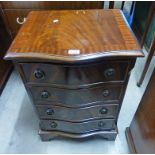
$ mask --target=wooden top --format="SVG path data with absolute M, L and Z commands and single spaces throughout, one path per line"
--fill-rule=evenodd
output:
M 97 9 L 95 10 L 83 10 L 49 11 L 32 11 L 28 16 L 27 20 L 20 30 L 16 37 L 12 43 L 4 59 L 11 60 L 51 60 L 60 60 L 66 62 L 73 62 L 83 60 L 105 57 L 129 56 L 133 57 L 144 56 L 131 30 L 127 24 L 123 15 L 121 11 L 117 9 L 110 10 Z

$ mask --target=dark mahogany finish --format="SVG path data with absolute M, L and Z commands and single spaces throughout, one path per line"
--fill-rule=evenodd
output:
M 17 59 L 21 60 L 26 59 L 30 61 L 32 59 L 36 61 L 41 60 L 47 61 L 52 60 L 50 61 L 71 62 L 79 62 L 82 60 L 100 59 L 106 57 L 114 57 L 119 56 L 123 58 L 127 56 L 130 57 L 143 56 L 140 50 L 140 48 L 136 39 L 131 32 L 123 18 L 124 18 L 120 10 L 115 9 L 103 10 L 105 11 L 99 9 L 91 11 L 92 10 L 53 11 L 33 11 L 28 15 L 27 20 L 20 30 L 18 34 L 8 51 L 8 53 L 5 58 L 8 59 Z M 38 26 L 34 26 L 35 23 Z M 36 27 L 33 30 L 32 27 Z
M 154 70 L 151 78 L 147 87 L 141 100 L 140 104 L 134 117 L 131 123 L 129 128 L 127 128 L 126 133 L 129 145 L 132 153 L 145 154 L 154 154 L 155 152 L 155 103 L 154 99 L 155 93 L 155 70 Z
M 48 10 L 52 9 L 56 10 L 69 9 L 95 9 L 100 8 L 100 10 L 103 6 L 103 2 L 101 1 L 67 1 L 69 2 L 63 1 L 22 1 L 24 2 L 18 1 L 5 1 L 7 2 L 2 2 L 3 9 L 50 9 Z
M 55 137 L 60 136 L 66 137 L 79 139 L 80 138 L 86 138 L 91 136 L 91 137 L 93 136 L 104 139 L 105 140 L 115 140 L 117 133 L 117 129 L 112 130 L 108 131 L 109 130 L 96 131 L 90 132 L 79 134 L 70 133 L 58 131 L 54 131 L 50 132 L 45 130 L 39 130 L 39 134 L 41 137 L 42 141 L 49 141 L 55 139 Z
M 51 105 L 37 105 L 36 107 L 38 111 L 38 113 L 41 119 L 52 119 L 68 121 L 73 122 L 77 122 L 90 120 L 100 118 L 114 118 L 116 117 L 116 113 L 118 109 L 118 104 L 100 104 L 102 105 L 98 105 L 76 108 L 72 108 L 59 106 Z
M 135 38 L 125 21 L 123 16 L 120 10 L 103 10 L 97 9 L 99 10 L 46 11 L 40 12 L 38 11 L 30 13 L 25 23 L 22 27 L 9 49 L 5 59 L 13 60 L 22 78 L 26 88 L 37 110 L 36 110 L 40 119 L 40 129 L 39 133 L 43 141 L 49 140 L 58 135 L 75 138 L 81 138 L 100 135 L 104 139 L 113 140 L 116 138 L 117 132 L 117 120 L 131 70 L 134 66 L 135 61 L 137 56 L 143 56 Z
M 130 61 L 103 61 L 105 62 L 97 63 L 85 64 L 71 66 L 69 65 L 46 64 L 38 63 L 32 63 L 26 64 L 28 63 L 21 63 L 20 66 L 22 71 L 23 69 L 23 74 L 25 75 L 27 83 L 45 83 L 53 85 L 67 86 L 74 87 L 78 87 L 82 86 L 108 82 L 113 81 L 118 81 L 122 82 L 126 80 L 129 69 Z
M 94 103 L 104 101 L 104 102 L 111 101 L 117 101 L 120 99 L 122 90 L 123 89 L 123 85 L 114 84 L 110 85 L 104 84 L 106 85 L 100 86 L 98 86 L 85 89 L 72 89 L 48 87 L 41 86 L 37 87 L 31 87 L 29 88 L 35 101 L 51 101 L 61 103 L 62 105 L 71 106 L 77 106 Z
M 115 123 L 114 119 L 100 119 L 98 120 L 94 120 L 88 121 L 77 123 L 78 122 L 73 122 L 71 123 L 66 121 L 50 120 L 41 120 L 40 123 L 40 127 L 42 130 L 51 131 L 56 130 L 65 132 L 69 133 L 80 134 L 86 133 L 94 131 L 106 130 L 110 130 L 114 129 Z
M 1 12 L 1 6 L 0 8 L 0 94 L 1 94 L 7 80 L 12 70 L 13 66 L 12 62 L 7 61 L 3 60 L 3 58 L 10 44 L 10 40 L 11 42 L 10 38 L 9 34 L 8 34 L 6 29 L 4 23 Z

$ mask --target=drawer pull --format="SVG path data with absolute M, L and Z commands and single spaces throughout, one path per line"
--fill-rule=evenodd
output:
M 110 92 L 109 94 L 109 90 L 104 90 L 102 94 L 103 94 L 104 98 L 105 97 L 109 96 Z
M 42 91 L 41 94 L 41 98 L 47 99 L 50 95 L 51 94 L 47 91 Z
M 56 128 L 57 127 L 57 123 L 55 122 L 51 122 L 50 126 L 52 127 L 50 128 Z
M 17 23 L 21 25 L 25 23 L 26 22 L 26 18 L 24 17 L 22 21 L 21 21 L 19 17 L 17 17 L 16 20 Z
M 43 79 L 45 77 L 45 73 L 41 70 L 37 69 L 39 70 L 35 70 L 34 74 L 37 79 Z
M 53 115 L 54 114 L 54 110 L 50 108 L 49 107 L 46 111 L 46 114 L 49 115 Z
M 104 75 L 107 79 L 108 78 L 112 77 L 115 73 L 115 69 L 111 68 L 108 69 L 104 71 Z
M 100 109 L 100 113 L 103 114 L 107 114 L 108 113 L 108 109 L 104 107 Z
M 98 124 L 99 127 L 104 127 L 105 125 L 106 124 L 102 121 L 101 120 Z

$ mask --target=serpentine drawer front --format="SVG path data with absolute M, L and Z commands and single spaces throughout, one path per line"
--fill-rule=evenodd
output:
M 128 61 L 115 61 L 109 62 L 111 61 L 105 61 L 105 62 L 94 64 L 74 66 L 60 65 L 51 64 L 35 63 L 24 63 L 20 64 L 24 74 L 28 83 L 49 83 L 54 85 L 67 86 L 75 86 L 86 85 L 98 83 L 114 81 L 123 81 L 127 78 L 127 74 L 129 63 Z
M 123 87 L 122 85 L 114 84 L 112 85 L 107 85 L 98 87 L 94 87 L 87 89 L 66 89 L 47 87 L 43 87 L 45 86 L 39 87 L 30 87 L 30 92 L 31 92 L 34 99 L 36 101 L 42 100 L 43 101 L 52 101 L 70 105 L 74 103 L 74 104 L 78 105 L 79 104 L 85 104 L 100 101 L 105 101 L 103 102 L 110 101 L 115 101 L 119 100 L 121 96 L 121 92 Z
M 12 60 L 20 74 L 26 89 L 33 103 L 40 120 L 39 127 L 39 135 L 44 142 L 52 139 L 57 136 L 62 136 L 70 138 L 85 138 L 91 136 L 99 136 L 107 140 L 115 140 L 117 133 L 117 123 L 119 114 L 131 71 L 134 66 L 137 57 L 141 57 L 143 55 L 135 37 L 126 22 L 121 11 L 116 9 L 110 10 L 97 9 L 95 10 L 75 10 L 53 11 L 33 11 L 26 17 L 24 16 L 26 19 L 9 49 L 5 57 L 6 60 Z
M 39 115 L 41 119 L 52 119 L 68 121 L 73 122 L 77 122 L 90 120 L 98 118 L 114 118 L 116 117 L 116 113 L 118 109 L 118 105 L 116 104 L 111 104 L 113 105 L 107 104 L 109 105 L 97 105 L 88 107 L 76 108 L 70 108 L 57 106 L 43 105 L 37 105 L 36 107 Z
M 71 122 L 73 123 L 63 121 L 47 120 L 41 120 L 40 124 L 40 128 L 43 130 L 55 130 L 71 133 L 82 133 L 80 134 L 94 131 L 106 130 L 110 130 L 113 129 L 114 124 L 114 120 L 113 119 L 109 120 L 111 119 L 101 119 L 99 120 L 87 121 L 79 123 L 75 123 Z

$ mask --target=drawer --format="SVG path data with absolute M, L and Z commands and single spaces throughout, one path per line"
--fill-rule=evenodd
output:
M 103 63 L 94 64 L 80 65 L 69 66 L 61 65 L 48 64 L 40 63 L 20 63 L 20 66 L 26 79 L 26 82 L 31 83 L 48 83 L 59 86 L 73 86 L 78 87 L 82 85 L 87 85 L 100 83 L 114 81 L 123 81 L 126 79 L 127 75 L 129 62 L 125 61 L 121 62 L 113 61 L 106 61 Z
M 107 102 L 112 101 L 117 101 L 120 99 L 121 93 L 123 87 L 122 85 L 118 85 L 114 84 L 116 85 L 108 85 L 97 87 L 92 87 L 88 89 L 66 89 L 47 87 L 30 87 L 30 90 L 35 101 L 35 102 L 40 101 L 49 101 L 52 103 L 51 101 L 56 102 L 57 102 L 64 105 L 65 106 L 80 106 L 84 104 L 88 104 L 95 103 L 99 101 Z
M 118 105 L 108 105 L 104 104 L 106 105 L 99 105 L 87 107 L 79 108 L 70 108 L 57 106 L 43 105 L 37 105 L 36 107 L 39 115 L 41 119 L 53 119 L 66 121 L 75 122 L 85 121 L 93 119 L 102 118 L 115 118 L 118 109 Z
M 52 140 L 59 135 L 64 137 L 77 138 L 77 139 L 81 138 L 85 138 L 93 136 L 102 138 L 104 140 L 115 140 L 118 133 L 117 127 L 115 127 L 115 129 L 108 131 L 100 131 L 90 132 L 82 134 L 66 133 L 67 132 L 55 131 L 51 131 L 39 130 L 39 134 L 43 142 L 44 141 L 48 141 Z
M 33 11 L 30 9 L 21 9 L 13 10 L 15 9 L 11 9 L 9 10 L 4 10 L 4 12 L 6 19 L 8 23 L 8 25 L 12 34 L 15 36 L 20 28 L 26 21 L 27 16 L 30 11 Z
M 103 7 L 103 2 L 101 1 L 70 1 L 67 2 L 63 1 L 8 1 L 10 2 L 4 1 L 6 2 L 1 2 L 3 7 L 3 9 L 55 9 L 53 10 L 60 9 L 102 9 Z
M 15 1 L 10 1 L 12 2 L 2 2 L 3 9 L 18 9 L 16 10 L 21 9 L 19 10 L 26 9 L 51 9 L 52 5 L 52 2 L 40 2 L 34 1 L 36 2 L 32 1 L 22 1 L 24 2 L 17 1 L 19 2 Z M 56 2 L 57 4 L 59 3 L 57 2 Z
M 40 123 L 40 127 L 42 130 L 53 131 L 51 130 L 56 131 L 60 131 L 72 133 L 84 133 L 93 131 L 108 130 L 112 130 L 114 128 L 115 124 L 115 120 L 113 119 L 100 119 L 98 120 L 94 120 L 85 122 L 75 123 L 75 122 L 73 123 L 65 121 L 51 120 L 41 120 Z

